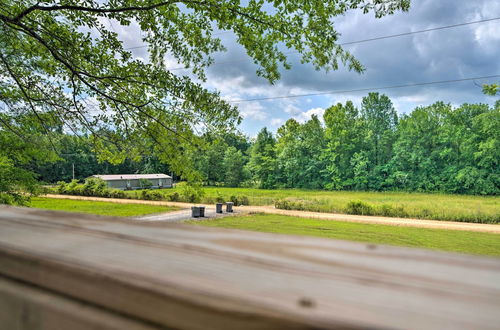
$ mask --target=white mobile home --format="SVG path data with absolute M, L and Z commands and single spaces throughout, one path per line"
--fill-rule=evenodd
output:
M 109 188 L 119 189 L 124 190 L 128 190 L 148 188 L 144 184 L 144 180 L 149 180 L 152 189 L 172 188 L 172 177 L 164 174 L 113 174 L 111 175 L 93 175 L 93 177 L 99 178 L 107 182 Z

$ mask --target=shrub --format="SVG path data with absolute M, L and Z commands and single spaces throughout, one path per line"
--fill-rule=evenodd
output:
M 99 178 L 94 178 L 90 177 L 92 178 L 87 178 L 81 189 L 82 194 L 86 196 L 96 196 L 107 197 L 108 193 L 108 188 L 106 182 Z
M 364 215 L 373 215 L 374 213 L 374 208 L 370 204 L 357 200 L 359 201 L 351 201 L 347 204 L 345 212 L 349 214 Z
M 57 183 L 56 192 L 63 194 L 75 195 L 92 196 L 99 197 L 122 198 L 126 198 L 128 197 L 124 191 L 116 189 L 112 189 L 108 188 L 106 182 L 101 179 L 97 178 L 88 178 L 84 184 L 78 184 L 78 180 L 72 180 L 69 184 L 61 181 Z M 137 194 L 135 197 L 138 198 Z
M 151 196 L 149 191 L 147 190 L 142 190 L 140 195 L 140 199 L 147 200 L 151 200 Z
M 175 192 L 166 196 L 169 201 L 176 202 L 180 201 L 180 196 L 178 192 Z
M 299 199 L 295 198 L 287 198 L 283 199 L 279 199 L 275 201 L 275 207 L 279 209 L 292 210 L 301 210 L 316 211 L 318 210 L 317 201 Z
M 377 215 L 381 215 L 389 217 L 408 217 L 408 214 L 402 206 L 394 207 L 390 205 L 384 204 L 378 208 L 378 209 L 376 213 Z
M 275 204 L 275 208 L 280 209 L 290 210 L 289 205 L 287 200 L 283 199 L 277 199 L 274 204 Z
M 235 206 L 245 205 L 249 205 L 249 200 L 247 196 L 243 195 L 236 195 L 238 196 L 233 195 L 231 196 L 230 197 L 230 201 L 234 203 Z
M 73 180 L 65 186 L 64 191 L 64 193 L 68 194 L 77 195 L 82 191 L 82 185 L 80 185 L 78 184 L 78 180 L 74 179 L 76 180 Z
M 224 196 L 218 191 L 216 191 L 216 195 L 215 200 L 216 203 L 224 203 L 225 201 Z
M 202 197 L 203 197 L 204 193 L 200 186 L 191 184 L 189 184 L 182 182 L 184 183 L 181 183 L 177 184 L 177 189 L 179 189 L 181 200 L 185 202 L 196 203 L 200 202 Z
M 157 201 L 163 200 L 164 197 L 162 193 L 158 191 L 153 191 L 149 194 L 151 195 L 151 199 Z
M 57 184 L 56 188 L 56 192 L 60 194 L 64 194 L 66 193 L 66 189 L 67 185 L 66 182 L 62 181 L 58 181 Z
M 117 189 L 108 189 L 107 193 L 109 197 L 114 198 L 126 198 L 126 195 L 124 191 Z

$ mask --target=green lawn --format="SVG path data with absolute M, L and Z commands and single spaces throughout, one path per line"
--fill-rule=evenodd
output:
M 29 206 L 35 208 L 73 212 L 80 213 L 86 213 L 99 215 L 116 216 L 121 216 L 125 217 L 130 216 L 137 216 L 156 213 L 167 212 L 178 210 L 178 208 L 164 206 L 133 204 L 126 204 L 106 202 L 72 200 L 66 199 L 60 199 L 37 197 L 31 199 Z
M 274 204 L 275 200 L 286 198 L 296 199 L 310 211 L 341 213 L 351 213 L 348 207 L 349 202 L 361 201 L 370 205 L 373 209 L 373 215 L 395 216 L 427 219 L 487 223 L 500 223 L 500 196 L 481 196 L 417 193 L 393 192 L 367 192 L 333 191 L 290 189 L 281 189 L 273 190 L 246 188 L 204 187 L 204 196 L 202 202 L 214 203 L 218 197 L 228 202 L 234 196 L 239 200 L 246 198 L 250 205 L 267 205 Z M 161 190 L 161 194 L 167 196 L 179 190 L 175 188 Z M 131 196 L 141 195 L 139 191 L 125 192 Z
M 433 229 L 354 223 L 310 219 L 277 215 L 268 215 L 259 214 L 239 217 L 228 217 L 211 220 L 189 222 L 197 225 L 239 229 L 286 234 L 314 236 L 320 237 L 364 242 L 439 250 L 481 255 L 500 256 L 500 235 L 486 233 Z

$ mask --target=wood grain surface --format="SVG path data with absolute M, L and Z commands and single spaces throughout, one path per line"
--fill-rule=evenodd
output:
M 331 329 L 390 328 L 411 329 L 498 329 L 500 325 L 500 259 L 489 258 L 324 239 L 150 222 L 144 223 L 132 220 L 7 207 L 0 209 L 0 274 L 8 280 L 34 287 L 60 299 L 86 305 L 110 318 L 118 316 L 147 327 L 191 329 Z M 14 290 L 7 294 L 0 284 L 0 304 L 12 298 Z M 18 299 L 28 300 L 29 294 L 21 290 Z M 0 313 L 0 325 L 7 321 L 5 315 Z M 47 313 L 52 309 L 39 307 L 40 312 Z

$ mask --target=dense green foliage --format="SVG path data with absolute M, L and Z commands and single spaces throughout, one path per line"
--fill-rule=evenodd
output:
M 31 161 L 24 165 L 19 166 L 38 174 L 38 178 L 41 182 L 50 183 L 54 183 L 58 181 L 69 181 L 73 179 L 73 169 L 74 171 L 74 178 L 78 180 L 83 180 L 90 176 L 97 174 L 150 173 L 171 173 L 170 167 L 160 162 L 158 157 L 154 155 L 145 156 L 139 159 L 134 159 L 130 157 L 125 158 L 122 162 L 116 164 L 100 160 L 98 153 L 94 152 L 93 147 L 92 137 L 88 136 L 84 136 L 78 137 L 71 134 L 53 134 L 53 140 L 57 149 L 58 157 L 50 162 L 37 162 Z
M 319 220 L 277 215 L 251 215 L 238 217 L 229 217 L 203 221 L 191 221 L 192 224 L 205 226 L 240 229 L 276 233 L 313 236 L 336 239 L 348 240 L 379 244 L 385 244 L 456 252 L 481 255 L 500 256 L 500 240 L 497 234 L 420 228 L 341 222 L 326 220 Z
M 465 104 L 457 108 L 440 102 L 424 107 L 420 107 L 408 114 L 398 117 L 389 97 L 373 92 L 363 99 L 360 111 L 350 102 L 334 105 L 324 112 L 324 124 L 316 117 L 302 124 L 293 119 L 288 120 L 277 132 L 276 137 L 265 127 L 252 142 L 242 134 L 228 133 L 217 135 L 205 134 L 199 139 L 205 141 L 203 149 L 191 155 L 190 160 L 205 185 L 238 187 L 326 189 L 333 190 L 434 192 L 485 195 L 498 195 L 500 184 L 500 107 L 493 108 L 483 104 Z M 98 155 L 92 151 L 92 139 L 59 133 L 53 141 L 64 151 L 55 163 L 36 161 L 20 162 L 19 167 L 39 174 L 39 179 L 46 182 L 69 181 L 74 163 L 76 179 L 83 179 L 93 174 L 132 173 L 171 173 L 170 168 L 162 164 L 154 154 L 137 161 L 127 158 L 123 163 L 115 165 L 107 162 L 98 162 Z
M 339 34 L 331 23 L 335 17 L 356 9 L 374 13 L 378 17 L 409 8 L 409 0 L 334 0 L 310 2 L 304 1 L 160 1 L 150 0 L 84 1 L 76 0 L 60 1 L 3 0 L 0 10 L 0 176 L 0 201 L 4 203 L 22 203 L 27 199 L 21 192 L 36 193 L 35 178 L 47 182 L 72 179 L 74 163 L 76 179 L 83 179 L 92 174 L 174 172 L 182 178 L 212 185 L 349 190 L 445 192 L 465 194 L 498 195 L 500 183 L 500 114 L 500 102 L 493 108 L 483 105 L 463 105 L 457 108 L 439 102 L 398 118 L 393 104 L 387 96 L 372 92 L 364 98 L 359 110 L 350 102 L 335 105 L 326 110 L 323 123 L 315 117 L 303 124 L 291 119 L 274 135 L 264 128 L 253 142 L 231 131 L 240 120 L 237 109 L 221 99 L 219 94 L 207 90 L 189 76 L 181 76 L 166 69 L 166 60 L 174 60 L 190 68 L 195 77 L 204 80 L 206 67 L 213 62 L 212 55 L 225 49 L 216 32 L 231 31 L 259 68 L 257 73 L 274 83 L 280 76 L 280 67 L 289 68 L 286 56 L 286 48 L 299 53 L 303 62 L 312 63 L 317 69 L 336 70 L 340 63 L 357 72 L 364 71 L 361 63 L 337 43 Z M 142 43 L 148 47 L 149 58 L 137 59 L 124 46 L 118 35 L 105 26 L 112 21 L 122 26 L 136 25 L 142 32 Z M 498 84 L 484 85 L 484 93 L 498 95 Z M 194 186 L 188 186 L 185 193 L 186 199 L 197 200 Z
M 37 177 L 36 173 L 30 171 L 29 164 L 37 164 L 37 167 L 42 167 L 56 159 L 55 153 L 50 149 L 52 142 L 43 132 L 40 122 L 31 115 L 18 116 L 14 117 L 8 116 L 0 112 L 0 204 L 10 204 L 23 205 L 28 201 L 30 196 L 39 192 L 40 188 L 36 179 Z M 45 122 L 45 127 L 49 130 L 56 130 L 56 125 L 47 114 L 40 117 Z M 10 129 L 3 129 L 8 126 Z
M 419 107 L 409 114 L 399 118 L 389 97 L 371 92 L 362 102 L 361 111 L 350 102 L 334 105 L 324 112 L 324 128 L 316 117 L 303 124 L 291 119 L 280 128 L 275 139 L 265 128 L 260 132 L 250 151 L 249 167 L 256 184 L 263 188 L 297 188 L 343 190 L 353 190 L 439 192 L 469 194 L 498 195 L 500 191 L 500 107 L 493 108 L 483 104 L 465 104 L 457 108 L 440 102 L 424 107 Z
M 59 181 L 55 190 L 59 194 L 77 195 L 86 196 L 104 197 L 117 198 L 125 198 L 125 193 L 121 190 L 108 188 L 106 182 L 100 179 L 96 178 L 87 178 L 83 184 L 79 184 L 77 180 L 73 180 L 67 184 L 63 181 Z
M 498 84 L 484 84 L 483 87 L 483 92 L 484 94 L 494 96 L 500 94 L 500 85 Z
M 200 186 L 193 184 L 188 184 L 184 182 L 177 184 L 175 190 L 170 189 L 164 190 L 150 190 L 148 189 L 132 191 L 126 191 L 108 188 L 106 182 L 97 178 L 87 178 L 83 184 L 79 184 L 77 179 L 72 180 L 68 183 L 61 181 L 58 182 L 56 187 L 49 190 L 50 192 L 65 195 L 89 196 L 109 198 L 122 198 L 148 200 L 154 200 L 158 201 L 163 200 L 177 202 L 186 202 L 191 203 L 200 202 L 204 194 Z
M 39 149 L 45 161 L 56 160 L 53 151 L 61 151 L 56 142 L 61 131 L 51 129 L 54 122 L 75 137 L 82 136 L 89 138 L 91 148 L 97 159 L 116 164 L 126 161 L 139 162 L 145 157 L 154 157 L 167 164 L 179 175 L 191 180 L 201 179 L 189 160 L 205 147 L 198 133 L 220 133 L 232 130 L 241 120 L 237 108 L 222 99 L 218 93 L 207 90 L 198 82 L 206 79 L 205 70 L 213 61 L 213 54 L 226 50 L 217 34 L 223 31 L 232 32 L 236 40 L 258 66 L 257 74 L 274 83 L 280 77 L 280 70 L 291 68 L 286 55 L 289 51 L 300 54 L 303 63 L 311 63 L 316 69 L 337 70 L 340 64 L 358 73 L 364 70 L 360 62 L 338 43 L 339 34 L 332 23 L 334 18 L 350 10 L 361 10 L 379 17 L 410 8 L 410 0 L 330 0 L 311 3 L 300 0 L 258 1 L 207 0 L 203 1 L 117 0 L 2 0 L 0 8 L 0 134 L 7 134 L 15 146 L 24 142 Z M 141 40 L 136 40 L 148 48 L 148 56 L 137 58 L 113 30 L 113 24 L 138 30 Z M 22 202 L 21 195 L 12 195 L 19 189 L 29 190 L 29 173 L 1 184 L 3 200 Z M 0 149 L 3 166 L 26 166 L 32 160 L 21 161 L 4 150 L 9 142 L 1 138 Z M 242 178 L 245 174 L 235 166 L 244 159 L 242 155 L 228 155 L 224 162 L 231 174 Z M 167 61 L 176 62 L 190 69 L 184 76 L 167 68 Z M 80 161 L 87 156 L 76 151 L 64 158 L 67 162 Z M 32 125 L 26 126 L 15 122 L 17 118 L 31 116 Z M 47 173 L 42 173 L 47 181 L 55 180 Z M 68 165 L 59 171 L 65 171 L 67 179 Z M 209 173 L 207 181 L 215 174 Z M 231 186 L 237 183 L 231 178 Z
M 31 207 L 50 210 L 54 210 L 81 213 L 110 216 L 122 216 L 126 217 L 131 216 L 138 216 L 156 213 L 163 213 L 178 210 L 178 208 L 165 206 L 138 204 L 116 203 L 108 202 L 86 201 L 63 199 L 45 198 L 39 197 L 34 197 L 27 205 Z

